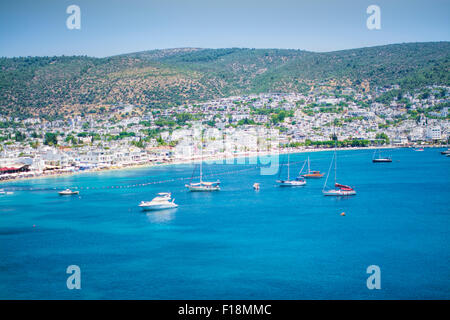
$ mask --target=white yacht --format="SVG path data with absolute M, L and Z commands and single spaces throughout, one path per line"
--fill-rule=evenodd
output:
M 169 209 L 178 207 L 178 205 L 174 203 L 174 199 L 171 199 L 171 193 L 168 193 L 165 192 L 161 193 L 157 193 L 159 194 L 155 198 L 150 201 L 142 201 L 139 205 L 142 209 L 147 210 L 158 210 Z

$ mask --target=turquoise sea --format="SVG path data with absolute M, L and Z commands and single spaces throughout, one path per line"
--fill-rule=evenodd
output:
M 204 166 L 205 173 L 219 174 L 209 180 L 220 179 L 222 190 L 214 193 L 188 193 L 184 185 L 192 174 L 193 165 L 172 165 L 7 183 L 0 186 L 15 193 L 0 196 L 0 299 L 450 299 L 450 158 L 441 156 L 438 149 L 426 149 L 423 153 L 408 149 L 396 149 L 391 151 L 394 162 L 373 164 L 371 150 L 338 151 L 338 182 L 354 186 L 359 194 L 349 198 L 324 197 L 321 192 L 324 180 L 308 180 L 306 187 L 282 188 L 276 186 L 277 175 L 264 175 L 252 164 L 213 164 Z M 172 211 L 143 213 L 137 206 L 141 200 L 151 200 L 157 192 L 170 191 L 180 207 Z M 310 156 L 312 169 L 328 171 L 332 152 L 317 152 L 291 155 L 291 173 L 299 170 L 303 160 Z M 81 290 L 68 290 L 66 286 L 66 267 L 77 264 L 81 270 Z M 381 290 L 368 290 L 366 268 L 371 265 L 379 265 L 381 272 Z M 56 192 L 66 187 L 80 187 L 80 196 L 61 197 Z M 260 192 L 251 189 L 254 182 L 260 182 Z M 164 183 L 145 183 L 172 180 Z

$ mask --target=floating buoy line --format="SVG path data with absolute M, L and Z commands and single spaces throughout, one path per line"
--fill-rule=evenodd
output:
M 85 186 L 87 187 L 72 186 L 66 187 L 68 186 L 48 187 L 23 187 L 25 188 L 18 187 L 14 187 L 8 188 L 8 190 L 21 191 L 50 191 L 64 189 L 87 190 L 117 189 L 122 189 L 142 187 L 172 182 L 179 181 L 189 180 L 193 178 L 200 178 L 196 176 L 190 176 L 188 177 L 182 177 L 163 180 L 123 185 L 99 186 Z M 220 176 L 232 174 L 249 171 L 255 170 L 260 168 L 260 166 L 253 166 L 255 167 L 241 169 L 203 175 L 204 177 L 209 176 Z
M 51 191 L 63 189 L 88 190 L 120 189 L 136 188 L 173 182 L 178 181 L 190 180 L 194 178 L 199 178 L 199 176 L 191 176 L 187 177 L 182 177 L 162 180 L 156 181 L 150 181 L 139 183 L 124 185 L 96 186 L 87 186 L 83 187 L 77 186 L 69 186 L 47 187 L 7 187 L 8 191 Z M 240 169 L 207 174 L 202 176 L 204 177 L 221 176 L 233 174 L 255 170 L 260 169 L 266 167 L 264 166 L 257 165 L 249 168 Z M 340 158 L 359 156 L 363 154 L 371 154 L 372 151 L 368 152 L 362 152 L 355 154 L 346 154 L 340 155 Z M 302 161 L 291 162 L 291 165 L 294 164 L 304 163 L 305 160 L 300 160 Z M 327 157 L 320 157 L 314 159 L 316 160 L 323 160 L 328 159 L 328 154 Z M 279 167 L 282 167 L 286 165 L 285 163 L 279 163 Z M 272 155 L 267 155 L 265 156 L 269 157 Z M 278 154 L 281 156 L 284 154 Z

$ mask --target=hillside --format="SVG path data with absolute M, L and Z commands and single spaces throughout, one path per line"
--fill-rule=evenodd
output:
M 432 84 L 450 84 L 450 42 L 445 42 L 399 44 L 322 53 L 283 49 L 208 49 L 188 48 L 146 51 L 104 58 L 95 58 L 83 56 L 0 58 L 0 113 L 23 116 L 67 113 L 76 109 L 85 111 L 100 105 L 114 104 L 120 102 L 151 106 L 162 106 L 232 95 L 273 91 L 278 92 L 301 91 L 309 90 L 312 84 L 327 82 L 336 85 L 368 83 L 372 86 L 398 83 L 407 88 L 415 88 Z

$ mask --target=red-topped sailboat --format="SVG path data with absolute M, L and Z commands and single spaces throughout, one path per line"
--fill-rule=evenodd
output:
M 335 148 L 332 160 L 330 164 L 330 168 L 329 168 L 324 186 L 322 191 L 325 196 L 347 196 L 356 195 L 356 192 L 353 187 L 347 186 L 349 185 L 344 185 L 336 182 L 337 160 L 336 145 L 335 143 Z M 334 160 L 334 188 L 327 188 L 327 183 L 329 175 L 330 170 Z

